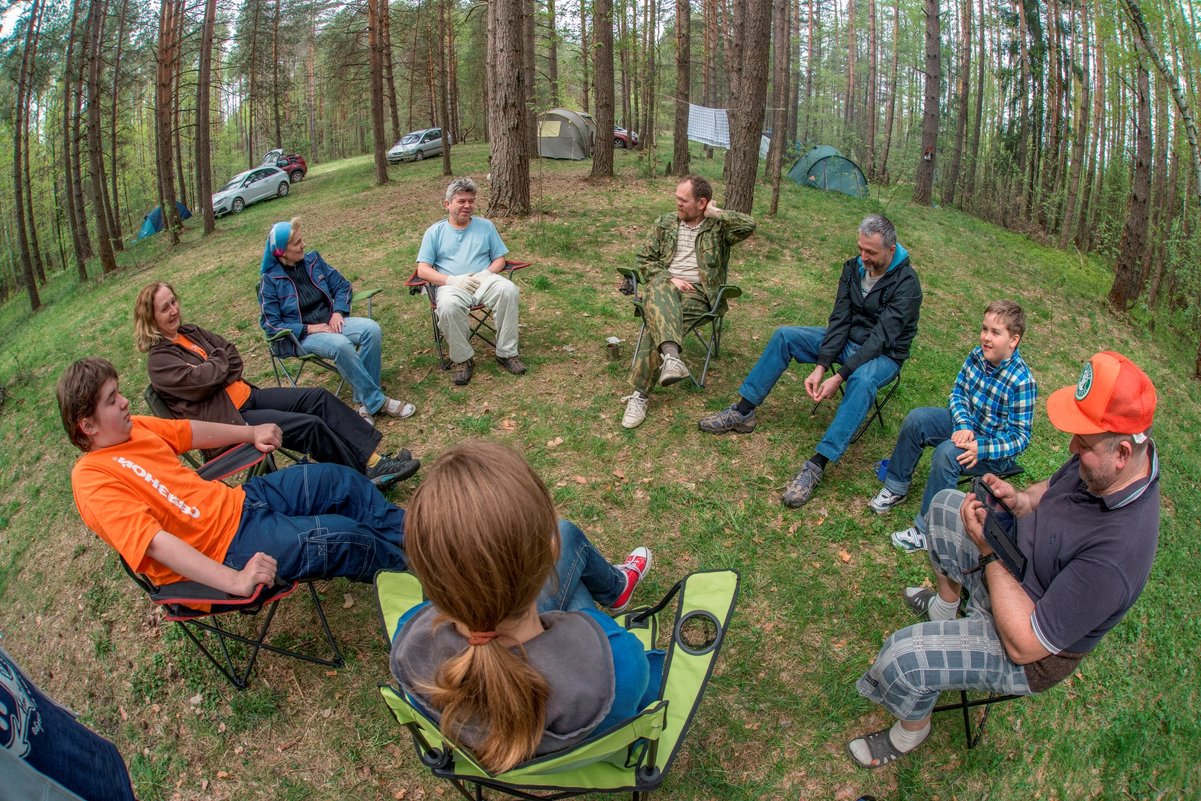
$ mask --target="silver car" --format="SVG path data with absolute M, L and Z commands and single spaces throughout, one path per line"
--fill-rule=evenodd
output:
M 443 151 L 443 144 L 442 131 L 439 127 L 410 132 L 403 137 L 387 152 L 387 160 L 389 164 L 396 164 L 406 160 L 419 161 L 432 156 L 441 156 Z
M 275 166 L 261 166 L 236 175 L 211 197 L 215 216 L 240 213 L 245 206 L 273 197 L 283 197 L 289 194 L 291 182 L 287 174 Z

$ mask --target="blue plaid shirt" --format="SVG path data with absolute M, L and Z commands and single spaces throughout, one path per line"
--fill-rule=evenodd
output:
M 1029 445 L 1037 393 L 1036 382 L 1018 350 L 995 367 L 986 360 L 981 347 L 977 346 L 968 356 L 956 379 L 949 401 L 954 430 L 972 430 L 978 439 L 978 459 L 999 459 L 1016 457 Z

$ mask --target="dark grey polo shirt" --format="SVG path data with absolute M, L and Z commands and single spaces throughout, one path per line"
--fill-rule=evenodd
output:
M 1018 520 L 1018 546 L 1028 561 L 1022 586 L 1036 605 L 1031 621 L 1038 640 L 1053 654 L 1065 651 L 1084 653 L 1092 649 L 1107 631 L 1117 624 L 1139 596 L 1147 580 L 1157 546 L 1159 526 L 1159 464 L 1153 442 L 1149 449 L 1151 475 L 1112 495 L 1097 497 L 1089 493 L 1079 475 L 1078 457 L 1073 456 L 1050 478 L 1049 487 L 1034 512 Z

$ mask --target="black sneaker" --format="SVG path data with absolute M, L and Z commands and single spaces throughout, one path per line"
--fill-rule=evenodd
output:
M 374 467 L 369 467 L 366 472 L 366 476 L 377 488 L 384 489 L 415 474 L 420 466 L 420 460 L 415 459 L 401 460 L 387 456 L 381 457 Z

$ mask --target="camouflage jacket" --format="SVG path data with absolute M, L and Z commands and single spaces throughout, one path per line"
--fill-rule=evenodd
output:
M 752 234 L 758 224 L 748 215 L 723 209 L 718 218 L 705 217 L 698 231 L 695 244 L 702 289 L 708 296 L 726 282 L 731 247 Z M 674 212 L 659 217 L 645 245 L 637 255 L 641 281 L 669 280 L 670 275 L 669 267 L 677 246 L 679 218 Z

